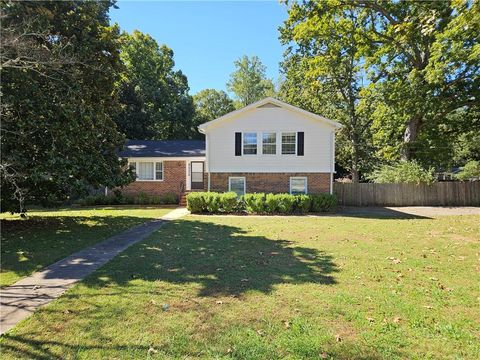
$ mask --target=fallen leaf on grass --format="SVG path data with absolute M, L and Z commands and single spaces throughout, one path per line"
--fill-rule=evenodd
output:
M 265 334 L 263 330 L 259 329 L 258 331 L 257 329 L 257 334 L 261 336 L 264 336 Z
M 399 323 L 401 320 L 401 318 L 397 316 L 398 317 L 394 317 L 393 322 L 394 323 Z
M 150 304 L 155 305 L 157 304 L 155 300 L 153 299 L 152 298 L 149 302 Z

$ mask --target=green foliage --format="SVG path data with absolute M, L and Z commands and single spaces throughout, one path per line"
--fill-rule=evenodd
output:
M 374 171 L 369 177 L 374 183 L 408 183 L 419 184 L 424 183 L 429 184 L 434 182 L 433 169 L 425 169 L 415 161 L 401 161 L 393 165 L 385 165 Z
M 246 211 L 249 213 L 261 213 L 265 212 L 266 208 L 265 199 L 265 194 L 263 193 L 248 193 L 243 196 L 243 200 L 245 204 Z
M 222 193 L 219 195 L 219 199 L 220 207 L 222 210 L 222 212 L 229 213 L 231 213 L 239 211 L 242 203 L 238 198 L 237 194 L 234 192 L 225 192 L 227 193 Z
M 203 194 L 203 198 L 205 202 L 206 207 L 206 211 L 210 213 L 218 213 L 220 209 L 220 195 L 219 193 L 211 192 L 204 192 Z
M 155 196 L 150 196 L 142 192 L 137 195 L 125 195 L 121 193 L 113 195 L 91 195 L 76 201 L 76 204 L 83 206 L 110 205 L 169 205 L 178 204 L 178 196 L 173 193 L 169 193 L 161 195 Z
M 294 205 L 296 201 L 296 196 L 289 194 L 270 194 L 272 193 L 266 195 L 265 202 L 266 208 L 266 212 L 272 214 L 276 213 L 285 214 L 291 214 L 294 209 Z
M 224 193 L 206 192 L 195 192 L 187 194 L 187 208 L 193 213 L 233 213 L 245 211 L 250 214 L 290 214 L 297 213 L 304 214 L 310 211 L 315 212 L 321 212 L 332 211 L 337 204 L 335 196 L 329 194 L 309 195 L 276 194 L 252 193 L 246 194 L 240 198 L 233 192 Z
M 113 1 L 87 1 L 15 2 L 9 1 L 1 4 L 2 32 L 1 51 L 2 87 L 1 126 L 1 211 L 25 212 L 25 203 L 38 204 L 65 201 L 72 196 L 85 195 L 91 187 L 107 186 L 112 188 L 123 185 L 132 180 L 132 175 L 115 152 L 124 145 L 124 138 L 117 130 L 111 116 L 118 107 L 115 92 L 115 83 L 123 67 L 119 57 L 120 43 L 118 26 L 109 26 L 108 11 Z
M 465 166 L 463 167 L 461 172 L 456 175 L 457 179 L 464 181 L 466 181 L 472 178 L 480 178 L 480 161 L 478 161 L 472 160 L 465 164 Z
M 230 79 L 227 85 L 228 90 L 234 93 L 237 99 L 242 107 L 250 104 L 268 96 L 273 96 L 274 92 L 275 92 L 272 80 L 266 77 L 266 67 L 257 56 L 249 57 L 245 55 L 234 62 L 236 70 L 230 75 Z
M 195 213 L 202 213 L 207 211 L 207 207 L 204 195 L 206 193 L 202 192 L 192 192 L 187 194 L 186 198 L 187 202 L 187 208 L 190 212 Z
M 301 194 L 300 195 L 296 195 L 295 209 L 294 211 L 298 213 L 307 213 L 310 211 L 312 203 L 312 196 Z
M 336 162 L 350 173 L 354 182 L 359 180 L 360 174 L 370 170 L 373 159 L 372 143 L 370 107 L 360 101 L 364 88 L 362 60 L 357 55 L 360 38 L 354 35 L 361 20 L 353 14 L 339 21 L 335 11 L 323 12 L 319 23 L 310 19 L 311 13 L 294 5 L 289 12 L 290 16 L 281 29 L 281 40 L 284 45 L 295 44 L 299 46 L 290 46 L 285 53 L 282 69 L 286 77 L 280 89 L 281 96 L 284 100 L 307 110 L 330 118 L 344 125 L 336 136 Z
M 218 91 L 214 89 L 204 89 L 194 95 L 193 99 L 195 107 L 195 113 L 192 132 L 197 132 L 199 139 L 204 137 L 198 133 L 197 126 L 201 124 L 215 119 L 235 110 L 234 104 L 233 102 L 224 91 Z
M 174 70 L 173 51 L 165 45 L 161 46 L 149 35 L 136 30 L 131 34 L 126 33 L 122 34 L 121 59 L 125 66 L 125 70 L 121 75 L 121 80 L 117 83 L 121 106 L 121 110 L 117 115 L 115 120 L 120 130 L 130 139 L 180 139 L 189 138 L 195 135 L 195 131 L 192 132 L 192 120 L 194 113 L 193 99 L 188 93 L 189 88 L 186 76 L 179 70 Z
M 315 213 L 318 212 L 329 212 L 334 210 L 337 205 L 337 200 L 335 196 L 331 194 L 319 194 L 315 195 L 311 195 L 310 197 L 311 201 L 311 206 L 310 210 Z
M 358 168 L 367 170 L 371 164 L 371 144 L 377 148 L 377 155 L 384 160 L 415 159 L 426 165 L 447 164 L 454 154 L 452 144 L 458 136 L 472 128 L 477 134 L 479 128 L 474 113 L 478 114 L 480 94 L 480 58 L 479 54 L 480 8 L 476 1 L 406 1 L 384 2 L 365 0 L 338 2 L 338 0 L 291 2 L 288 7 L 289 16 L 281 30 L 281 40 L 288 48 L 283 66 L 287 77 L 284 86 L 283 96 L 298 104 L 307 103 L 315 111 L 340 121 L 346 125 L 339 137 L 340 165 L 353 168 L 355 155 L 359 156 Z M 323 101 L 325 91 L 330 98 Z

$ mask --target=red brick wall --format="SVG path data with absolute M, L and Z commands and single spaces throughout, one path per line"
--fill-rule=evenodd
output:
M 308 193 L 312 194 L 330 192 L 330 173 L 210 173 L 210 190 L 212 191 L 223 192 L 228 191 L 228 178 L 234 176 L 245 177 L 246 181 L 246 189 L 248 193 L 259 192 L 288 193 L 289 191 L 290 177 L 307 177 L 307 181 Z
M 123 188 L 122 191 L 125 194 L 129 194 L 134 195 L 143 192 L 148 195 L 159 195 L 167 193 L 174 193 L 178 196 L 181 196 L 182 183 L 185 190 L 186 183 L 186 165 L 185 161 L 163 161 L 163 169 L 164 173 L 163 175 L 164 181 L 135 181 Z

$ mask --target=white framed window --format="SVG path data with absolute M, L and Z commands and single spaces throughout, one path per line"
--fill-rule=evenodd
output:
M 234 192 L 238 195 L 244 195 L 246 192 L 246 184 L 245 177 L 229 177 L 229 191 L 233 191 Z
M 257 133 L 251 132 L 253 133 L 248 132 L 250 133 L 243 133 L 243 154 L 246 155 L 256 155 L 257 153 Z
M 290 177 L 290 194 L 296 195 L 297 194 L 306 194 L 308 193 L 307 184 L 307 178 L 305 177 Z
M 141 161 L 136 162 L 129 162 L 129 166 L 132 168 L 136 175 L 136 181 L 163 181 L 163 162 Z
M 282 144 L 281 142 L 282 148 L 282 154 L 296 154 L 296 133 L 294 132 L 289 132 L 287 133 L 282 133 L 282 140 L 281 138 Z
M 276 133 L 274 132 L 266 132 L 262 134 L 262 154 L 276 154 Z
M 163 162 L 156 162 L 155 165 L 155 180 L 163 180 Z

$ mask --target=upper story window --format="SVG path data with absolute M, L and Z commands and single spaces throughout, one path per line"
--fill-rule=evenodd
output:
M 282 133 L 282 154 L 296 154 L 296 133 L 294 132 L 290 132 L 286 133 Z
M 254 133 L 243 133 L 243 154 L 246 155 L 252 155 L 257 154 L 257 134 L 253 132 Z
M 265 154 L 276 154 L 276 133 L 272 132 L 268 132 L 270 133 L 263 133 L 262 136 L 262 153 Z
M 129 165 L 132 168 L 136 175 L 136 179 L 142 181 L 152 181 L 156 180 L 158 181 L 163 180 L 163 162 L 156 162 L 138 161 L 136 162 L 130 162 Z

